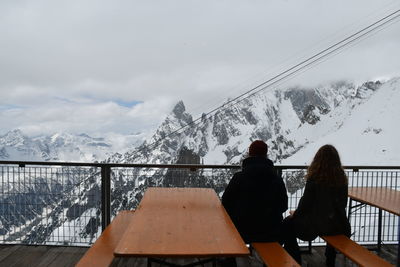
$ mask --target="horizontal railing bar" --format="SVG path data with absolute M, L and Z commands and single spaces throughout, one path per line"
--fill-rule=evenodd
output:
M 105 167 L 116 168 L 120 167 L 147 168 L 174 168 L 197 169 L 209 168 L 212 169 L 230 169 L 241 168 L 241 165 L 214 165 L 192 164 L 139 164 L 117 163 L 99 163 L 95 162 L 91 163 L 79 162 L 57 162 L 35 161 L 0 161 L 0 165 L 17 165 L 21 167 L 25 167 L 26 165 L 43 166 L 71 166 L 94 167 Z M 351 169 L 355 171 L 360 170 L 366 169 L 389 170 L 395 170 L 400 169 L 400 166 L 386 166 L 350 165 L 342 167 L 345 169 Z M 306 169 L 309 167 L 306 165 L 274 165 L 278 169 Z

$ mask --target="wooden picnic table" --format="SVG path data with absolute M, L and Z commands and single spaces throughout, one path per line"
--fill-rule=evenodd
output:
M 355 200 L 359 202 L 367 204 L 396 215 L 400 217 L 400 191 L 385 187 L 351 187 L 348 189 L 348 193 L 350 200 Z
M 352 201 L 354 200 L 362 204 L 366 204 L 378 208 L 378 239 L 377 246 L 379 251 L 381 247 L 382 225 L 382 210 L 384 210 L 395 215 L 400 216 L 400 196 L 400 191 L 385 187 L 349 187 L 348 192 L 349 200 L 350 198 L 349 205 L 348 217 L 350 221 L 350 218 L 352 209 L 360 205 L 352 205 Z M 397 266 L 400 266 L 400 230 L 399 228 L 398 241 L 398 260 Z M 400 217 L 399 218 L 399 222 L 398 227 L 400 227 Z
M 116 257 L 137 257 L 160 258 L 181 257 L 188 258 L 210 258 L 244 256 L 249 255 L 249 251 L 213 189 L 201 188 L 148 188 L 143 197 L 130 222 L 124 235 L 113 252 Z

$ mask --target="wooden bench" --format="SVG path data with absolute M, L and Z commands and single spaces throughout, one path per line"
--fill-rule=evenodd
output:
M 125 231 L 131 219 L 134 214 L 134 210 L 130 211 L 123 211 L 119 212 L 112 222 L 106 228 L 90 249 L 88 249 L 84 255 L 77 264 L 76 266 L 82 267 L 85 266 L 109 266 L 114 258 L 114 250 Z
M 264 242 L 262 243 L 251 243 L 252 247 L 256 250 L 258 254 L 266 265 L 271 267 L 274 266 L 280 266 L 285 267 L 285 266 L 289 267 L 300 266 L 286 251 L 278 242 Z
M 344 255 L 354 262 L 360 266 L 393 266 L 378 256 L 367 249 L 361 246 L 344 235 L 336 235 L 332 236 L 321 236 L 327 243 L 339 251 Z

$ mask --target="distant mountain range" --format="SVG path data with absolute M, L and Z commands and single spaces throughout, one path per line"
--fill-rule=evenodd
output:
M 102 161 L 117 152 L 122 153 L 133 148 L 143 142 L 143 135 L 139 134 L 131 135 L 116 135 L 105 137 L 95 138 L 83 133 L 78 135 L 66 133 L 58 133 L 48 136 L 27 137 L 20 129 L 15 129 L 0 137 L 0 160 L 36 161 L 60 161 L 85 162 Z

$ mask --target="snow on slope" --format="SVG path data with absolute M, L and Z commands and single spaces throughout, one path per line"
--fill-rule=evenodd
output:
M 393 151 L 398 150 L 396 146 L 389 151 L 381 148 L 380 139 L 385 136 L 388 145 L 396 141 L 394 125 L 397 125 L 398 111 L 395 104 L 400 86 L 397 78 L 386 82 L 371 81 L 358 85 L 348 82 L 340 81 L 313 88 L 304 88 L 298 87 L 282 89 L 271 89 L 230 106 L 229 105 L 208 117 L 204 116 L 200 124 L 196 124 L 178 133 L 174 131 L 192 122 L 192 116 L 186 112 L 183 102 L 179 102 L 171 113 L 150 139 L 137 150 L 132 150 L 123 155 L 119 154 L 110 158 L 110 162 L 145 163 L 175 163 L 181 149 L 185 147 L 199 155 L 205 164 L 238 164 L 246 154 L 248 145 L 255 139 L 265 140 L 270 148 L 269 157 L 279 164 L 308 164 L 319 145 L 329 142 L 346 147 L 344 164 L 365 164 L 369 165 L 384 164 L 398 164 L 399 158 Z M 359 149 L 363 154 L 363 158 L 357 157 Z M 381 108 L 380 115 L 375 114 Z M 386 124 L 379 127 L 379 122 Z M 381 152 L 379 157 L 374 155 Z
M 311 142 L 306 146 L 292 156 L 282 161 L 282 164 L 309 164 L 319 147 L 325 144 L 332 144 L 337 148 L 341 156 L 343 165 L 379 165 L 400 166 L 400 104 L 400 78 L 396 78 L 385 83 L 361 105 L 357 105 L 346 113 L 342 110 L 329 119 L 321 122 L 339 126 L 337 130 L 330 130 L 324 135 Z M 336 120 L 335 124 L 331 123 Z M 325 128 L 321 125 L 321 129 Z

